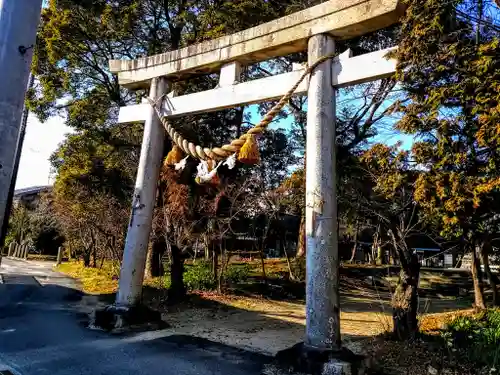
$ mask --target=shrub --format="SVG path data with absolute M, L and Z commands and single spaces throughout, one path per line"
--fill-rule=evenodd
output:
M 202 291 L 215 290 L 217 287 L 217 281 L 214 277 L 211 263 L 204 261 L 198 261 L 194 264 L 186 267 L 184 274 L 184 282 L 188 291 Z M 223 282 L 231 284 L 237 284 L 246 280 L 249 276 L 251 269 L 250 265 L 246 264 L 231 265 L 231 263 L 223 275 Z
M 211 269 L 211 264 L 207 262 L 203 261 L 199 261 L 194 264 L 190 266 L 186 267 L 184 274 L 184 282 L 187 289 L 191 291 L 196 290 L 211 290 L 215 289 L 217 284 Z
M 235 265 L 229 264 L 226 271 L 224 275 L 224 279 L 227 283 L 232 284 L 237 284 L 247 280 L 250 274 L 251 270 L 250 264 L 241 264 Z
M 455 318 L 447 325 L 447 329 L 442 336 L 446 341 L 447 345 L 453 351 L 458 351 L 461 357 L 480 365 L 487 366 L 493 368 L 500 362 L 500 310 L 496 309 L 492 309 L 472 316 L 463 316 Z

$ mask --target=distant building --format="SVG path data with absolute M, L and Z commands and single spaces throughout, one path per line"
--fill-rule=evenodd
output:
M 448 245 L 441 238 L 436 241 L 432 240 L 429 236 L 422 234 L 412 234 L 407 240 L 407 246 L 415 252 L 422 267 L 441 268 L 452 268 L 456 267 L 459 260 L 458 254 L 455 248 Z M 353 262 L 365 263 L 369 263 L 373 257 L 379 255 L 372 253 L 373 240 L 375 228 L 367 226 L 360 229 L 357 240 L 357 244 L 356 251 L 353 258 Z M 354 244 L 353 236 L 345 234 L 341 225 L 339 239 L 339 250 L 341 259 L 347 261 L 353 256 L 352 251 Z M 393 252 L 391 246 L 387 241 L 383 241 L 382 254 L 384 264 L 399 264 L 398 260 L 392 258 Z M 440 245 L 438 242 L 444 243 Z
M 459 268 L 470 270 L 472 265 L 472 255 L 469 251 L 469 253 L 464 254 L 461 260 L 461 267 Z M 500 266 L 498 265 L 499 261 L 497 256 L 493 255 L 488 256 L 490 268 L 493 271 L 497 271 L 497 273 L 500 269 Z M 481 264 L 481 268 L 484 269 L 484 265 L 482 264 L 482 260 L 480 260 Z
M 19 189 L 14 191 L 13 202 L 13 206 L 15 207 L 20 204 L 22 204 L 28 207 L 33 208 L 36 206 L 42 193 L 51 192 L 53 187 L 49 185 L 43 186 L 36 186 L 25 188 Z

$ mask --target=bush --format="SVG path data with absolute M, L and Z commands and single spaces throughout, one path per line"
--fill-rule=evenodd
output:
M 212 272 L 212 267 L 211 263 L 204 261 L 198 261 L 194 264 L 186 267 L 184 274 L 184 282 L 188 291 L 202 291 L 215 290 L 217 287 L 217 283 Z M 233 265 L 229 264 L 223 276 L 224 283 L 237 284 L 247 279 L 249 276 L 251 269 L 248 264 L 243 264 Z
M 217 284 L 211 269 L 211 264 L 207 262 L 203 261 L 199 261 L 194 264 L 190 266 L 186 267 L 184 274 L 184 282 L 187 290 L 193 291 L 194 290 L 211 290 L 215 289 Z
M 229 264 L 226 271 L 224 275 L 224 279 L 227 283 L 232 284 L 237 284 L 247 280 L 250 274 L 251 270 L 250 264 L 241 264 L 235 265 Z
M 496 309 L 491 309 L 473 316 L 461 316 L 454 319 L 447 325 L 447 329 L 442 336 L 446 341 L 447 346 L 453 351 L 458 351 L 460 356 L 480 365 L 487 366 L 493 368 L 500 362 L 500 310 Z

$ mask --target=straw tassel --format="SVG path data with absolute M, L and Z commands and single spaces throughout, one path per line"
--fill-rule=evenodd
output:
M 165 159 L 165 163 L 168 165 L 172 166 L 178 163 L 182 160 L 183 156 L 183 154 L 181 150 L 175 143 L 171 150 L 167 155 Z
M 260 155 L 257 142 L 253 134 L 247 136 L 245 142 L 241 148 L 238 155 L 238 160 L 243 163 L 252 165 L 260 163 Z

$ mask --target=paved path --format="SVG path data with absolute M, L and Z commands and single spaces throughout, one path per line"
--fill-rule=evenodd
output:
M 60 273 L 53 271 L 54 262 L 40 261 L 30 261 L 19 259 L 9 259 L 4 257 L 0 266 L 0 274 L 5 283 L 13 283 L 15 279 L 21 277 L 24 281 L 31 280 L 31 282 L 43 285 L 49 285 L 53 284 L 75 289 L 76 289 L 76 281 Z M 27 276 L 32 277 L 29 279 L 23 276 Z
M 154 332 L 119 336 L 111 336 L 105 333 L 86 329 L 83 324 L 85 317 L 79 308 L 79 304 L 82 294 L 74 288 L 75 284 L 72 280 L 52 271 L 52 264 L 41 262 L 22 261 L 3 258 L 0 270 L 3 282 L 0 286 L 0 372 L 7 370 L 19 375 L 120 375 L 133 374 L 164 375 L 168 374 L 191 375 L 202 375 L 221 374 L 242 375 L 259 374 L 263 363 L 268 362 L 269 358 L 189 336 L 177 336 L 163 337 Z

